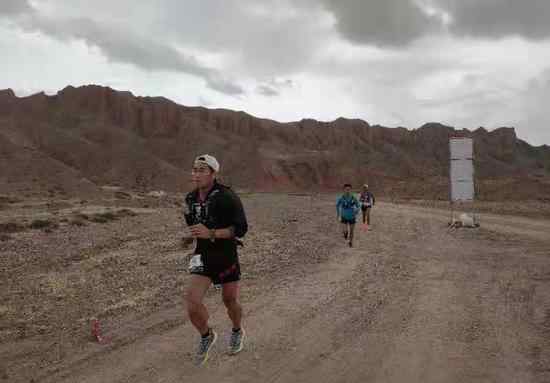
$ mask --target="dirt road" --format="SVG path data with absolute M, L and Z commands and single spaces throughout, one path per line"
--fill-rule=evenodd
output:
M 550 382 L 550 221 L 484 215 L 481 228 L 447 231 L 447 212 L 424 208 L 379 203 L 373 211 L 373 224 L 368 232 L 358 226 L 355 247 L 350 249 L 339 236 L 337 227 L 331 232 L 319 232 L 312 215 L 300 225 L 299 234 L 306 243 L 320 241 L 327 236 L 334 237 L 327 257 L 314 261 L 296 254 L 286 268 L 272 273 L 263 268 L 259 277 L 244 282 L 244 302 L 248 340 L 246 349 L 236 357 L 226 356 L 225 351 L 229 325 L 217 293 L 213 290 L 208 298 L 213 324 L 221 335 L 208 365 L 198 368 L 191 361 L 198 338 L 184 316 L 183 304 L 161 309 L 150 315 L 129 317 L 107 330 L 112 340 L 107 346 L 88 342 L 70 351 L 63 361 L 33 374 L 35 382 L 187 382 L 456 382 Z M 315 211 L 334 216 L 333 200 L 315 202 Z

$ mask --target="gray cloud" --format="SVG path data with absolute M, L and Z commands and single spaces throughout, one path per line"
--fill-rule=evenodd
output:
M 337 28 L 344 38 L 359 44 L 370 44 L 384 46 L 403 46 L 433 31 L 441 25 L 440 20 L 434 16 L 430 16 L 419 6 L 414 1 L 408 0 L 323 0 L 327 9 L 335 15 Z
M 133 0 L 96 0 L 92 2 L 83 0 L 39 0 L 45 5 L 41 8 L 54 19 L 72 19 L 86 17 L 102 24 L 109 22 L 114 24 L 124 31 L 147 31 L 147 36 L 161 36 L 165 42 L 197 52 L 213 54 L 222 57 L 224 67 L 228 70 L 250 78 L 262 78 L 293 73 L 303 70 L 311 61 L 318 50 L 332 33 L 332 28 L 327 21 L 328 15 L 315 0 L 160 0 L 153 2 L 137 2 Z
M 278 96 L 280 93 L 278 90 L 268 85 L 259 85 L 257 88 L 257 92 L 263 96 L 272 97 Z
M 294 87 L 294 83 L 291 79 L 281 80 L 276 79 L 272 79 L 272 80 L 266 83 L 261 84 L 257 86 L 256 91 L 259 94 L 268 97 L 275 97 L 280 95 L 282 90 L 286 88 L 286 89 Z
M 73 38 L 84 40 L 87 44 L 99 48 L 106 57 L 113 61 L 133 64 L 148 70 L 171 70 L 194 74 L 203 77 L 211 89 L 232 95 L 245 93 L 241 86 L 230 81 L 224 73 L 208 68 L 196 59 L 203 53 L 219 57 L 218 65 L 234 76 L 257 79 L 295 73 L 307 67 L 330 32 L 330 25 L 321 26 L 318 17 L 322 9 L 308 0 L 265 0 L 261 1 L 245 0 L 209 0 L 200 2 L 180 0 L 169 0 L 138 4 L 129 0 L 119 0 L 114 4 L 108 0 L 85 1 L 43 0 L 37 4 L 37 15 L 32 19 L 33 27 L 59 39 L 67 40 Z M 181 54 L 187 50 L 194 52 L 196 56 Z M 128 16 L 128 9 L 132 9 L 131 19 Z M 146 37 L 137 31 L 147 31 Z M 162 41 L 158 38 L 152 36 L 162 36 Z
M 527 39 L 538 40 L 550 37 L 550 0 L 497 0 L 486 1 L 472 0 L 436 0 L 440 5 L 449 12 L 452 18 L 451 31 L 456 34 L 487 38 L 501 38 L 511 36 L 520 36 Z
M 165 45 L 119 29 L 105 23 L 101 24 L 89 19 L 84 18 L 63 20 L 56 20 L 43 17 L 31 17 L 27 26 L 31 29 L 39 30 L 45 34 L 60 40 L 69 40 L 76 39 L 85 41 L 89 45 L 99 48 L 108 58 L 116 62 L 131 63 L 143 69 L 150 70 L 154 69 L 180 71 L 202 76 L 208 74 L 208 69 L 200 65 L 194 57 L 181 54 L 175 49 Z
M 230 81 L 226 79 L 221 75 L 217 73 L 209 73 L 206 78 L 208 86 L 212 89 L 224 94 L 231 95 L 240 95 L 245 93 L 243 88 L 237 84 Z
M 514 36 L 519 36 L 526 39 L 537 40 L 550 38 L 550 0 L 484 0 L 390 0 L 383 1 L 371 0 L 323 0 L 325 7 L 336 17 L 336 27 L 342 36 L 353 43 L 395 47 L 404 46 L 424 36 L 450 33 L 454 35 L 493 39 Z M 442 14 L 447 15 L 450 22 L 448 25 L 443 21 Z
M 229 95 L 244 94 L 243 88 L 228 79 L 218 71 L 202 64 L 193 55 L 188 55 L 169 45 L 161 43 L 128 30 L 106 22 L 98 22 L 88 18 L 55 19 L 35 13 L 29 13 L 25 19 L 21 22 L 23 27 L 30 30 L 37 30 L 56 39 L 64 41 L 75 39 L 84 41 L 90 46 L 98 48 L 110 61 L 131 64 L 146 70 L 162 70 L 180 72 L 197 76 L 205 79 L 207 86 L 216 91 Z
M 30 12 L 32 9 L 27 0 L 2 0 L 0 3 L 0 16 L 5 15 L 14 15 L 26 13 Z
M 163 9 L 156 19 L 154 28 L 184 45 L 189 45 L 202 50 L 208 50 L 225 55 L 231 59 L 229 64 L 236 71 L 242 71 L 243 75 L 259 78 L 292 73 L 302 70 L 310 64 L 316 52 L 320 49 L 331 32 L 330 26 L 323 26 L 321 22 L 322 8 L 310 1 L 298 0 L 214 0 L 197 2 L 193 1 L 165 0 Z

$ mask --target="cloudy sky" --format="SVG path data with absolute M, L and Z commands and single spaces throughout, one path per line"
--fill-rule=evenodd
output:
M 519 137 L 535 145 L 550 144 L 550 0 L 165 0 L 148 1 L 122 0 L 0 0 L 0 88 L 12 88 L 19 97 L 41 91 L 52 94 L 68 85 L 99 84 L 130 91 L 137 95 L 164 96 L 182 104 L 229 108 L 280 121 L 289 121 L 307 118 L 329 121 L 338 117 L 361 118 L 372 124 L 416 128 L 426 122 L 436 121 L 462 128 L 514 126 Z

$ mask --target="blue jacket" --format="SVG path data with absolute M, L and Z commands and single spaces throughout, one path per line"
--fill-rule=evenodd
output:
M 349 220 L 353 220 L 356 216 L 360 210 L 360 206 L 359 202 L 353 194 L 348 197 L 343 195 L 338 198 L 336 205 L 337 214 L 344 219 Z

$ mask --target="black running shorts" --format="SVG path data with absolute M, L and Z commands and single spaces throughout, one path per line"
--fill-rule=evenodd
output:
M 346 224 L 348 224 L 352 225 L 356 224 L 356 220 L 355 218 L 351 219 L 349 219 L 341 218 L 341 223 Z
M 216 269 L 205 266 L 200 270 L 194 270 L 190 272 L 192 274 L 205 276 L 211 279 L 213 284 L 222 284 L 239 281 L 241 276 L 240 266 L 239 261 L 226 269 Z

